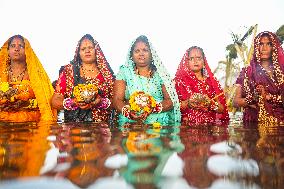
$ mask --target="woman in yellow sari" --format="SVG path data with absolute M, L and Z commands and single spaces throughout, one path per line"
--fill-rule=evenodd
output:
M 39 60 L 30 45 L 27 39 L 26 39 L 20 35 L 16 35 L 9 38 L 4 44 L 0 50 L 0 121 L 9 122 L 18 122 L 41 121 L 56 121 L 56 112 L 52 111 L 50 104 L 50 100 L 53 93 L 53 89 L 49 78 Z

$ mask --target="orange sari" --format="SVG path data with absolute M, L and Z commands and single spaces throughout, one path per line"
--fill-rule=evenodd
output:
M 0 111 L 0 121 L 9 122 L 17 122 L 40 121 L 38 120 L 45 121 L 56 121 L 57 116 L 56 111 L 51 109 L 50 101 L 54 91 L 48 76 L 39 60 L 35 54 L 29 43 L 27 39 L 24 39 L 25 46 L 25 50 L 27 69 L 29 77 L 28 82 L 27 80 L 21 81 L 21 84 L 25 83 L 29 89 L 27 99 L 36 99 L 38 108 L 35 108 L 32 110 L 22 108 L 16 111 Z M 10 64 L 10 59 L 8 53 L 8 39 L 4 44 L 0 50 L 0 82 L 8 82 L 8 68 Z

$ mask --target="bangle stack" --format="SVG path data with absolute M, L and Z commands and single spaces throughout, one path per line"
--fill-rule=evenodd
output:
M 63 105 L 64 109 L 69 110 L 76 110 L 78 108 L 75 104 L 72 98 L 65 98 L 63 101 Z
M 96 107 L 96 108 L 101 109 L 108 109 L 110 107 L 111 103 L 110 99 L 106 98 L 102 98 L 101 101 L 101 103 L 97 106 Z
M 129 105 L 125 105 L 125 107 L 124 105 L 121 111 L 122 115 L 128 118 L 128 119 L 132 119 L 130 117 L 130 106 Z
M 282 103 L 282 100 L 281 95 L 273 95 L 269 93 L 270 99 L 272 102 L 278 103 Z
M 162 103 L 156 103 L 156 107 L 153 109 L 153 113 L 161 113 L 163 109 Z
M 214 101 L 216 102 L 212 103 L 210 108 L 212 109 L 210 110 L 217 111 L 219 109 L 219 105 L 218 102 Z
M 192 106 L 190 104 L 190 99 L 191 98 L 187 99 L 187 106 L 188 108 L 192 108 Z
M 252 104 L 252 98 L 245 97 L 245 101 L 248 105 Z

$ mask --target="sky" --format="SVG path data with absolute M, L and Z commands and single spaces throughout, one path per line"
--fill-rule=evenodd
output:
M 207 0 L 102 0 L 0 0 L 0 14 L 1 18 L 0 35 L 0 45 L 2 46 L 7 39 L 16 34 L 22 34 L 29 41 L 52 81 L 57 79 L 60 66 L 68 64 L 73 59 L 77 43 L 84 34 L 89 33 L 98 41 L 111 67 L 117 73 L 120 65 L 124 64 L 131 41 L 142 34 L 148 37 L 163 62 L 173 77 L 183 55 L 188 48 L 195 45 L 203 47 L 208 63 L 213 71 L 220 60 L 225 60 L 226 46 L 232 42 L 231 32 L 242 33 L 252 25 L 258 24 L 258 32 L 265 31 L 276 31 L 284 22 L 284 0 L 278 0 Z

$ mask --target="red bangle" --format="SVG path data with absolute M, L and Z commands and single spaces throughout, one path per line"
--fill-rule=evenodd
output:
M 132 119 L 130 117 L 130 106 L 129 105 L 125 105 L 125 107 L 124 105 L 121 111 L 122 115 L 128 118 L 128 119 Z
M 156 103 L 156 107 L 153 109 L 153 113 L 161 113 L 163 109 L 162 103 Z

